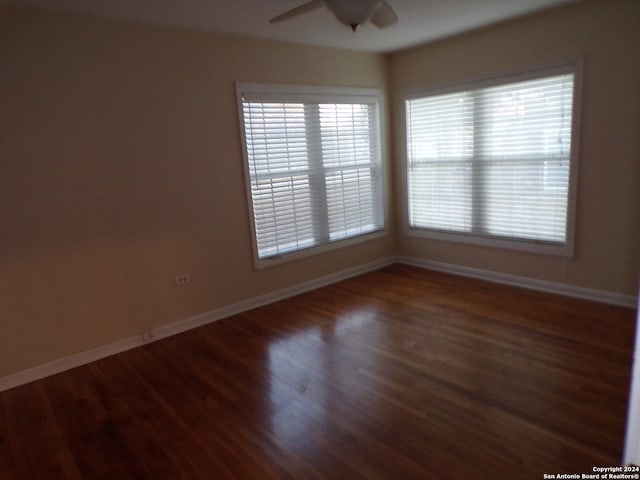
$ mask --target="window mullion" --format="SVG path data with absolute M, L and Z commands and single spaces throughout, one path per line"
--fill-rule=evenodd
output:
M 322 154 L 322 135 L 319 108 L 319 104 L 304 104 L 305 125 L 308 159 L 310 193 L 312 200 L 312 219 L 314 238 L 316 244 L 323 244 L 329 242 L 330 238 L 329 233 L 329 226 L 326 195 L 325 175 Z

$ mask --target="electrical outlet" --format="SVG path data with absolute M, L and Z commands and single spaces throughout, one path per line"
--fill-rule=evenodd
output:
M 182 285 L 190 283 L 190 275 L 188 274 L 180 274 L 182 275 L 177 275 L 175 278 L 175 284 L 178 285 Z

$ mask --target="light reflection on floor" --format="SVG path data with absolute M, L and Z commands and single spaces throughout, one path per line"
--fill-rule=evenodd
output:
M 268 353 L 271 413 L 270 417 L 271 431 L 283 444 L 298 448 L 312 447 L 306 443 L 313 437 L 309 433 L 322 434 L 317 430 L 325 428 L 330 422 L 331 412 L 344 407 L 343 402 L 355 403 L 371 379 L 359 375 L 358 371 L 362 363 L 366 363 L 377 352 L 359 348 L 357 364 L 349 349 L 358 347 L 357 336 L 378 336 L 381 330 L 375 309 L 340 313 L 332 326 L 310 326 L 300 331 L 273 341 L 269 346 Z M 347 386 L 352 384 L 355 388 L 332 389 L 331 382 Z

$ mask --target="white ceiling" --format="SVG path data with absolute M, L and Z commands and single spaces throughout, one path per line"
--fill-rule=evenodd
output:
M 431 41 L 532 12 L 581 0 L 387 0 L 396 11 L 399 19 L 396 25 L 383 29 L 378 29 L 370 24 L 362 25 L 354 35 L 347 26 L 340 25 L 326 8 L 309 13 L 304 16 L 281 24 L 271 25 L 269 19 L 307 0 L 10 0 L 9 4 L 41 7 L 98 17 L 216 32 L 255 36 L 306 44 L 376 52 L 387 52 Z

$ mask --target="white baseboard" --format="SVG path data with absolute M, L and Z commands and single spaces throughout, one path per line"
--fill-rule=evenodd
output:
M 0 378 L 0 392 L 56 374 L 115 354 L 213 322 L 240 313 L 281 300 L 387 266 L 395 263 L 395 257 L 389 257 L 338 272 L 240 302 L 158 327 L 152 330 L 50 362 L 20 371 Z
M 14 373 L 0 378 L 0 392 L 40 379 L 161 339 L 240 313 L 334 283 L 396 263 L 400 263 L 427 269 L 445 272 L 515 286 L 633 308 L 637 307 L 637 299 L 633 296 L 533 279 L 451 264 L 400 256 L 381 259 L 250 299 L 158 327 L 150 331 L 126 338 L 63 358 Z
M 572 297 L 632 308 L 636 308 L 638 300 L 635 296 L 564 284 L 497 272 L 452 264 L 432 261 L 411 257 L 398 256 L 396 262 L 417 267 L 485 280 L 493 282 Z

